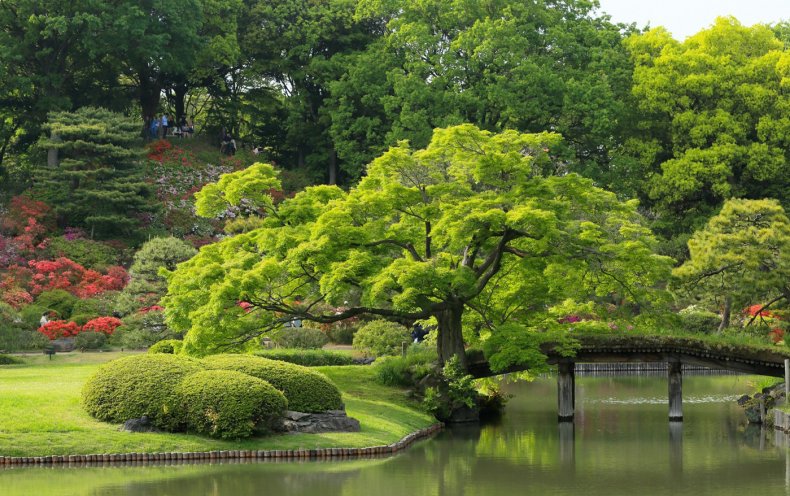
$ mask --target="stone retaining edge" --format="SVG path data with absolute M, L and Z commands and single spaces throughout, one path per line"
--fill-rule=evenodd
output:
M 790 433 L 790 414 L 786 413 L 782 411 L 775 407 L 774 412 L 774 428 L 778 430 L 782 431 L 786 433 Z
M 197 452 L 135 453 L 72 455 L 57 455 L 34 457 L 16 457 L 0 456 L 0 467 L 27 465 L 45 466 L 56 465 L 81 466 L 92 466 L 96 464 L 137 462 L 147 463 L 205 461 L 234 460 L 260 460 L 267 459 L 290 460 L 366 457 L 394 454 L 407 448 L 414 442 L 431 436 L 444 428 L 444 423 L 436 423 L 426 428 L 410 433 L 393 444 L 361 448 L 321 448 L 290 450 L 232 450 Z

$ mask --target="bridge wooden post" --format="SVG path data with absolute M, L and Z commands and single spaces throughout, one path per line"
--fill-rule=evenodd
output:
M 668 361 L 668 384 L 669 406 L 669 418 L 670 422 L 683 421 L 682 406 L 682 363 L 678 360 Z
M 560 462 L 562 466 L 573 469 L 575 466 L 575 424 L 572 422 L 558 422 L 559 438 L 559 444 Z
M 558 420 L 561 422 L 573 421 L 575 405 L 575 376 L 574 372 L 575 366 L 574 362 L 570 361 L 560 361 L 558 364 Z
M 673 474 L 680 474 L 683 470 L 683 422 L 669 422 L 669 429 L 670 453 L 670 468 Z

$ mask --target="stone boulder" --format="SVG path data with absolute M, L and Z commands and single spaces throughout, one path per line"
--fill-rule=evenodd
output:
M 373 363 L 376 359 L 375 357 L 360 357 L 358 358 L 353 358 L 353 360 L 354 364 L 359 365 L 369 365 Z
M 346 412 L 342 410 L 333 410 L 321 413 L 308 413 L 292 411 L 286 411 L 283 423 L 283 430 L 287 432 L 294 433 L 300 432 L 305 433 L 342 432 L 359 432 L 361 428 L 358 420 L 347 416 Z
M 69 352 L 74 350 L 76 346 L 75 343 L 75 338 L 71 337 L 66 338 L 59 338 L 52 341 L 51 343 L 54 347 L 56 352 Z
M 784 383 L 779 383 L 771 387 L 763 388 L 761 392 L 756 393 L 752 396 L 744 395 L 739 398 L 737 402 L 744 410 L 746 416 L 749 423 L 760 424 L 766 422 L 769 424 L 774 415 L 770 412 L 776 405 L 784 402 Z M 762 418 L 760 414 L 760 406 L 761 402 L 764 406 L 764 410 L 766 417 Z

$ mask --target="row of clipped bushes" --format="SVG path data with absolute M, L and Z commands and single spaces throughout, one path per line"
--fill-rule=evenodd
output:
M 340 392 L 334 384 L 321 374 L 299 365 L 247 355 L 216 355 L 200 360 L 164 352 L 125 357 L 108 363 L 100 367 L 88 380 L 82 391 L 82 402 L 88 413 L 99 420 L 117 423 L 146 416 L 154 427 L 168 431 L 189 431 L 222 438 L 240 438 L 271 431 L 279 422 L 286 409 L 308 412 L 321 412 L 343 408 Z
M 351 355 L 343 353 L 326 350 L 304 349 L 272 349 L 258 352 L 256 355 L 273 360 L 278 360 L 282 361 L 310 367 L 321 366 L 332 366 L 353 365 L 356 363 Z

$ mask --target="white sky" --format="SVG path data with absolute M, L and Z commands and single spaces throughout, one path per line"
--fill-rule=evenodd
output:
M 649 23 L 651 27 L 663 26 L 669 30 L 677 40 L 681 40 L 711 25 L 716 17 L 732 15 L 746 26 L 758 23 L 773 23 L 783 20 L 790 20 L 790 0 L 599 0 L 602 11 L 610 15 L 614 22 L 635 22 L 640 29 Z

